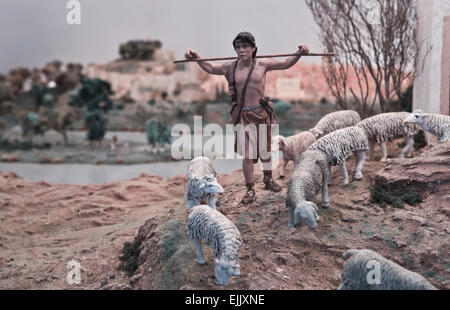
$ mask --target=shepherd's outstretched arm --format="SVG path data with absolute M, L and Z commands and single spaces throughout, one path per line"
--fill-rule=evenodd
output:
M 214 64 L 209 62 L 203 61 L 197 61 L 197 62 L 201 68 L 205 71 L 210 74 L 219 75 L 225 75 L 226 73 L 226 69 L 227 63 L 219 64 Z
M 277 70 L 282 70 L 287 69 L 294 65 L 296 63 L 297 63 L 301 56 L 309 53 L 309 50 L 307 46 L 303 45 L 299 45 L 298 51 L 294 54 L 298 54 L 297 55 L 286 58 L 284 61 L 280 61 L 271 59 L 264 59 L 264 61 L 263 61 L 266 66 L 266 71 Z

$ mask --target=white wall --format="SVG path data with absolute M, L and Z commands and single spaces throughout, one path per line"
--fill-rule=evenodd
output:
M 440 113 L 441 85 L 442 75 L 449 73 L 441 72 L 442 54 L 443 22 L 444 15 L 450 14 L 450 0 L 417 0 L 419 24 L 418 25 L 418 42 L 425 40 L 419 59 L 422 60 L 428 47 L 431 45 L 432 49 L 425 61 L 424 70 L 421 75 L 417 77 L 414 83 L 413 104 L 413 109 L 421 109 L 426 112 L 433 113 Z M 419 62 L 419 69 L 423 63 Z

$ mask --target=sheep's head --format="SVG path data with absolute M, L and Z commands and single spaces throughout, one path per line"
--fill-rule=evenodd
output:
M 317 140 L 319 138 L 323 135 L 323 131 L 319 129 L 315 128 L 313 128 L 309 130 L 314 136 Z
M 403 123 L 405 124 L 410 123 L 414 123 L 423 124 L 427 116 L 428 115 L 422 112 L 424 111 L 420 110 L 416 110 L 412 113 L 406 118 L 404 119 Z
M 217 259 L 216 257 L 215 264 L 215 272 L 216 284 L 219 285 L 224 286 L 228 285 L 231 276 L 239 276 L 240 274 L 240 265 L 234 262 L 235 261 L 230 261 L 224 258 Z
M 274 140 L 275 145 L 277 145 L 279 150 L 282 151 L 284 151 L 286 144 L 286 138 L 280 135 L 276 135 L 278 136 L 273 137 L 273 142 Z
M 301 221 L 302 222 L 310 228 L 315 228 L 317 225 L 317 221 L 321 220 L 320 219 L 317 212 L 318 210 L 317 206 L 312 202 L 307 201 L 300 204 L 295 208 L 294 215 L 294 225 L 300 222 Z
M 216 194 L 225 192 L 221 185 L 217 182 L 217 180 L 213 174 L 205 176 L 203 178 L 199 180 L 199 188 L 206 193 L 212 193 Z

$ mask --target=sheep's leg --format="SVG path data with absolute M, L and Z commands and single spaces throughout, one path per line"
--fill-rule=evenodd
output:
M 357 158 L 357 162 L 355 170 L 355 179 L 357 180 L 361 180 L 363 177 L 362 171 L 361 171 L 365 161 L 365 152 L 363 151 L 357 151 L 356 154 Z
M 215 196 L 211 196 L 209 199 L 209 205 L 212 209 L 216 210 L 216 201 Z
M 233 276 L 240 276 L 240 268 L 238 267 L 239 265 L 239 255 L 237 255 L 235 262 L 235 268 L 233 270 Z
M 330 206 L 329 198 L 328 193 L 328 186 L 327 182 L 323 182 L 322 187 L 322 208 L 329 208 Z
M 293 227 L 295 226 L 294 217 L 294 209 L 290 203 L 288 199 L 286 202 L 286 206 L 288 209 L 289 217 L 289 221 L 288 225 L 289 227 Z
M 329 163 L 328 166 L 328 182 L 327 180 L 328 185 L 332 185 L 333 184 L 332 179 L 331 165 Z
M 195 202 L 192 200 L 187 201 L 189 202 L 189 208 L 191 209 L 195 206 Z
M 386 142 L 382 142 L 384 143 L 381 143 L 382 153 L 383 155 L 380 161 L 381 162 L 386 162 L 387 160 L 387 155 L 388 157 L 387 151 Z
M 369 145 L 368 154 L 369 160 L 371 160 L 372 162 L 374 155 L 374 146 L 375 142 L 373 141 L 369 141 Z
M 287 159 L 283 159 L 283 163 L 282 172 L 279 178 L 282 179 L 285 177 L 286 173 L 286 169 L 289 161 Z
M 407 153 L 410 157 L 411 155 L 411 151 L 414 144 L 414 140 L 413 137 L 409 136 L 406 136 L 405 139 L 406 144 L 404 148 L 402 150 L 399 156 L 399 158 L 404 158 Z
M 345 162 L 343 162 L 341 166 L 340 164 L 339 166 L 343 175 L 343 184 L 346 185 L 350 182 L 349 181 L 347 170 L 345 164 Z
M 206 263 L 203 254 L 201 244 L 201 240 L 199 239 L 193 239 L 194 244 L 196 249 L 197 259 L 198 257 L 198 263 L 201 264 L 201 265 Z

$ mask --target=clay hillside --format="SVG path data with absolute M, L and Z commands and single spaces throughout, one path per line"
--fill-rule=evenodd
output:
M 214 284 L 214 263 L 212 249 L 204 247 L 207 265 L 197 265 L 194 247 L 187 234 L 188 207 L 184 200 L 185 175 L 162 180 L 159 176 L 144 174 L 134 179 L 99 185 L 79 186 L 63 184 L 32 183 L 3 170 L 0 180 L 0 288 L 5 289 L 225 289 Z M 342 177 L 337 168 L 333 167 L 335 185 L 330 187 L 331 209 L 318 209 L 321 219 L 315 232 L 300 224 L 293 229 L 288 227 L 288 217 L 284 202 L 289 177 L 279 181 L 283 186 L 283 192 L 271 193 L 263 190 L 262 173 L 258 168 L 256 174 L 258 203 L 247 206 L 240 205 L 239 201 L 245 192 L 241 170 L 218 178 L 226 191 L 218 198 L 218 209 L 234 222 L 242 234 L 245 243 L 240 252 L 241 276 L 232 278 L 226 289 L 335 289 L 339 286 L 343 264 L 342 254 L 348 248 L 370 248 L 410 270 L 418 272 L 439 289 L 450 289 L 449 275 L 450 159 L 450 143 L 441 143 L 414 153 L 414 158 L 383 163 L 369 160 L 364 167 L 364 180 L 351 182 L 346 188 L 340 184 Z M 376 186 L 396 192 L 420 194 L 421 202 L 381 204 L 371 200 L 371 192 Z M 81 284 L 67 285 L 67 261 L 76 259 L 81 265 Z M 400 151 L 397 140 L 390 144 L 389 154 L 398 155 Z M 354 161 L 350 160 L 347 167 L 353 169 Z M 130 242 L 123 255 L 124 242 Z M 293 168 L 292 162 L 288 170 L 288 177 Z

